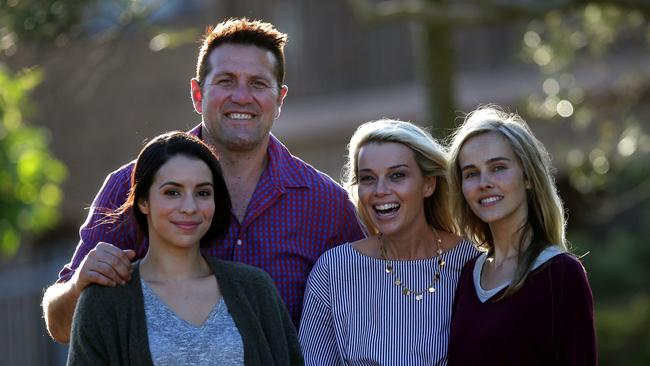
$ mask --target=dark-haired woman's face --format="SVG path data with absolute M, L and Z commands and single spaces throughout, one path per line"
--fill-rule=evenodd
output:
M 211 171 L 206 163 L 201 160 L 181 155 L 173 157 L 160 167 L 149 190 L 148 198 L 138 203 L 139 208 L 147 217 L 150 246 L 175 247 L 184 247 L 199 246 L 200 240 L 210 228 L 215 209 L 213 179 Z
M 462 177 L 462 191 L 465 199 L 476 216 L 486 223 L 503 227 L 516 230 L 526 220 L 528 210 L 526 189 L 530 184 L 524 179 L 524 175 L 518 160 L 505 138 L 497 133 L 489 132 L 469 138 L 462 146 L 458 159 Z

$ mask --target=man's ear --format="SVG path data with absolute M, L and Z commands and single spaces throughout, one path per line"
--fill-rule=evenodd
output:
M 201 86 L 196 78 L 192 78 L 194 79 L 191 79 L 191 96 L 194 108 L 197 113 L 202 114 L 202 93 Z
M 280 93 L 279 93 L 277 102 L 278 106 L 275 117 L 276 120 L 280 115 L 283 102 L 288 92 L 288 88 L 286 85 L 282 85 L 280 89 Z
M 435 191 L 436 186 L 437 182 L 437 177 L 435 176 L 430 176 L 426 177 L 423 178 L 425 178 L 424 193 L 424 197 L 427 198 L 431 196 Z
M 138 207 L 143 214 L 147 215 L 149 214 L 148 201 L 143 199 L 140 199 L 137 204 L 138 206 Z

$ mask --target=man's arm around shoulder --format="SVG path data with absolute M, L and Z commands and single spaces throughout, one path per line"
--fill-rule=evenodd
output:
M 135 256 L 135 252 L 131 250 L 122 250 L 108 243 L 99 242 L 94 249 L 90 251 L 72 277 L 68 282 L 52 284 L 45 292 L 42 304 L 44 317 L 48 331 L 52 338 L 58 342 L 63 343 L 69 343 L 72 319 L 77 301 L 82 291 L 92 283 L 108 286 L 114 286 L 125 283 L 131 278 L 131 261 Z
M 94 200 L 86 221 L 80 230 L 81 240 L 70 263 L 64 267 L 59 276 L 59 280 L 47 289 L 44 295 L 42 304 L 45 322 L 49 333 L 57 341 L 63 343 L 69 342 L 72 318 L 77 301 L 82 291 L 92 283 L 108 286 L 113 286 L 129 279 L 130 275 L 130 260 L 136 256 L 132 250 L 122 250 L 106 242 L 124 241 L 127 236 L 124 232 L 131 232 L 136 229 L 132 225 L 127 229 L 118 231 L 112 230 L 111 225 L 104 225 L 101 212 L 114 210 L 122 205 L 127 198 L 130 187 L 130 177 L 134 163 L 129 163 L 108 175 Z

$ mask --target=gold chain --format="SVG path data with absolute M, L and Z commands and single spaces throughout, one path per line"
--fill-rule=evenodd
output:
M 379 234 L 378 239 L 380 246 L 380 254 L 385 263 L 385 272 L 388 274 L 393 276 L 393 284 L 402 289 L 401 292 L 404 296 L 409 296 L 413 295 L 418 302 L 423 299 L 425 293 L 430 293 L 432 294 L 436 292 L 436 284 L 440 279 L 440 274 L 446 263 L 442 257 L 443 252 L 441 246 L 442 240 L 435 229 L 433 229 L 437 246 L 436 255 L 436 260 L 439 267 L 433 277 L 431 282 L 426 289 L 417 291 L 413 290 L 406 286 L 396 273 L 392 262 L 387 257 L 386 249 L 382 240 L 382 234 Z

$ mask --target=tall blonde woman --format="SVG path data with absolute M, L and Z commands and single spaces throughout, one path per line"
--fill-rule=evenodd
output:
M 350 141 L 345 183 L 369 236 L 365 239 L 335 247 L 321 256 L 312 271 L 307 286 L 300 330 L 300 341 L 307 365 L 445 365 L 452 304 L 461 267 L 478 253 L 474 246 L 457 235 L 448 204 L 447 157 L 443 148 L 427 133 L 411 123 L 392 120 L 381 120 L 366 123 L 359 127 Z
M 451 329 L 449 356 L 449 365 L 594 365 L 597 357 L 594 329 L 592 295 L 584 270 L 580 262 L 566 250 L 564 211 L 553 180 L 549 155 L 544 147 L 534 136 L 524 121 L 518 115 L 505 113 L 495 107 L 485 107 L 470 113 L 454 135 L 450 152 L 450 181 L 456 197 L 455 211 L 463 233 L 486 251 L 466 265 L 460 277 Z M 472 352 L 466 351 L 469 344 Z

